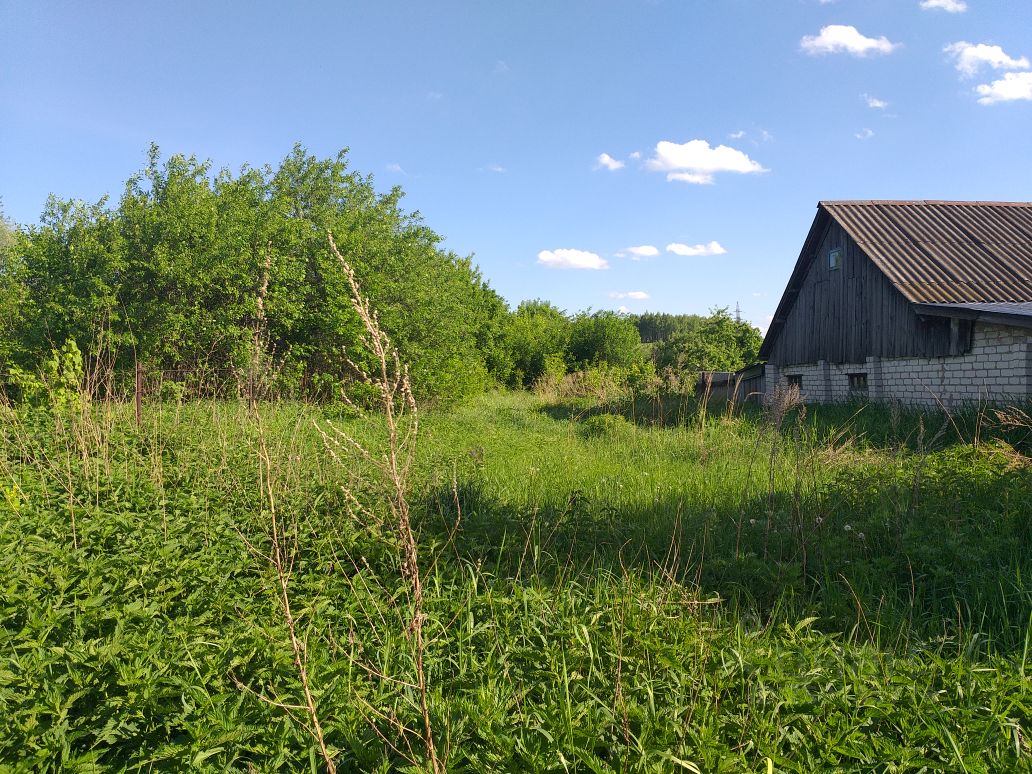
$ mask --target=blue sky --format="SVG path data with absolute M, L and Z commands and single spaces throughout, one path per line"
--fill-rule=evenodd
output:
M 406 202 L 460 254 L 473 254 L 488 280 L 514 307 L 521 299 L 545 298 L 572 312 L 583 308 L 704 313 L 712 307 L 740 305 L 744 317 L 766 328 L 820 199 L 1032 199 L 1032 5 L 1026 0 L 696 0 L 470 2 L 53 2 L 0 0 L 0 194 L 7 217 L 24 224 L 36 223 L 48 194 L 91 200 L 120 193 L 124 179 L 144 165 L 148 145 L 211 159 L 218 168 L 278 163 L 296 141 L 322 157 L 348 146 L 353 169 L 372 174 L 379 189 L 402 185 Z

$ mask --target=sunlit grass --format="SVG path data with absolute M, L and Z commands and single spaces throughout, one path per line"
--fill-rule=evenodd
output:
M 972 446 L 963 425 L 935 438 L 942 418 L 874 416 L 851 409 L 789 416 L 775 433 L 759 412 L 665 426 L 587 406 L 550 404 L 527 394 L 496 394 L 454 411 L 422 416 L 420 464 L 414 492 L 426 562 L 428 661 L 434 728 L 452 771 L 1031 771 L 1032 480 L 1023 455 L 998 434 Z M 149 406 L 139 430 L 124 406 L 83 433 L 77 420 L 7 412 L 0 441 L 0 603 L 5 659 L 0 668 L 0 760 L 17 770 L 117 770 L 129 768 L 308 769 L 316 762 L 311 737 L 277 703 L 294 706 L 299 695 L 268 569 L 250 549 L 264 545 L 254 432 L 245 408 L 232 402 Z M 379 491 L 360 466 L 332 464 L 313 424 L 330 415 L 374 450 L 382 440 L 378 421 L 287 403 L 262 408 L 283 511 L 297 518 L 299 546 L 292 583 L 305 628 L 321 718 L 342 770 L 419 770 L 427 761 L 397 728 L 416 725 L 398 576 L 387 538 L 353 521 L 342 487 L 374 508 Z

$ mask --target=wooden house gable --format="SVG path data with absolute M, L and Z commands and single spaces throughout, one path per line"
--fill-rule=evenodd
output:
M 919 317 L 912 305 L 839 223 L 824 208 L 820 207 L 761 349 L 760 357 L 775 365 L 813 363 L 823 360 L 833 363 L 861 363 L 868 357 L 929 357 L 951 354 L 951 324 L 949 320 Z M 953 351 L 957 349 L 957 331 L 952 331 Z

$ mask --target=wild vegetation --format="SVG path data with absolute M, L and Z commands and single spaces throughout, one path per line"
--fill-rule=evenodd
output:
M 1032 418 L 1018 409 L 975 408 L 954 414 L 907 412 L 898 406 L 803 407 L 789 391 L 762 405 L 719 404 L 695 393 L 694 369 L 736 366 L 756 343 L 748 329 L 721 309 L 700 320 L 655 319 L 650 352 L 641 345 L 643 322 L 605 312 L 570 315 L 543 301 L 527 302 L 510 313 L 467 261 L 438 251 L 433 236 L 359 179 L 297 150 L 279 170 L 209 176 L 205 166 L 176 157 L 131 183 L 118 210 L 53 202 L 56 220 L 3 234 L 0 303 L 7 312 L 0 342 L 10 384 L 0 403 L 0 768 L 16 771 L 220 770 L 645 772 L 1032 771 Z M 229 389 L 176 380 L 136 393 L 117 374 L 141 360 L 154 370 L 225 368 Z M 238 220 L 268 206 L 271 237 L 209 246 Z M 324 184 L 335 188 L 323 221 L 283 216 Z M 424 319 L 405 305 L 423 281 L 454 287 Z M 180 230 L 169 214 L 200 205 L 212 218 L 206 231 Z M 421 325 L 466 338 L 441 345 Z M 304 290 L 279 271 L 304 266 Z M 395 250 L 424 268 L 402 275 Z M 228 192 L 250 191 L 230 218 Z M 172 303 L 145 293 L 147 281 L 171 293 Z M 286 174 L 295 198 L 273 193 Z M 676 353 L 657 369 L 656 350 Z
M 512 313 L 472 261 L 441 248 L 442 239 L 415 214 L 401 208 L 401 188 L 378 194 L 371 178 L 349 169 L 346 152 L 321 160 L 298 146 L 276 167 L 215 170 L 211 163 L 180 155 L 163 158 L 152 146 L 146 167 L 130 178 L 116 204 L 105 198 L 94 204 L 51 197 L 38 225 L 18 228 L 0 218 L 0 381 L 17 397 L 22 374 L 31 377 L 53 352 L 74 343 L 88 361 L 105 360 L 105 369 L 132 381 L 138 366 L 150 388 L 228 395 L 239 385 L 261 382 L 267 395 L 332 401 L 349 389 L 351 399 L 364 400 L 359 372 L 373 363 L 361 340 L 362 324 L 348 300 L 349 290 L 326 238 L 331 233 L 376 309 L 379 321 L 411 368 L 412 387 L 419 400 L 443 404 L 459 402 L 494 386 L 531 387 L 540 379 L 559 381 L 568 373 L 600 368 L 617 381 L 651 375 L 668 367 L 688 371 L 734 369 L 750 363 L 759 348 L 759 331 L 717 309 L 711 317 L 647 315 L 635 319 L 606 311 L 569 314 L 544 301 L 524 302 Z M 640 331 L 647 331 L 652 350 L 642 347 Z
M 212 171 L 210 163 L 176 155 L 163 162 L 154 146 L 145 169 L 130 178 L 116 207 L 104 199 L 94 205 L 51 197 L 39 225 L 20 230 L 3 259 L 3 284 L 21 290 L 2 292 L 12 307 L 7 347 L 13 363 L 32 372 L 52 349 L 74 340 L 87 356 L 107 355 L 118 368 L 131 370 L 138 361 L 149 371 L 231 382 L 261 357 L 281 391 L 325 397 L 335 395 L 344 380 L 353 379 L 340 354 L 347 348 L 352 362 L 365 366 L 369 356 L 358 348 L 360 323 L 349 303 L 347 286 L 326 241 L 330 231 L 358 271 L 385 327 L 413 365 L 413 380 L 418 393 L 455 399 L 485 387 L 505 307 L 469 260 L 440 249 L 440 237 L 400 207 L 401 189 L 377 194 L 371 179 L 348 169 L 345 151 L 330 159 L 317 159 L 298 146 L 277 168 Z M 253 335 L 260 318 L 264 337 L 258 342 Z
M 645 401 L 540 398 L 528 393 L 496 393 L 419 417 L 417 454 L 404 481 L 415 554 L 398 531 L 396 480 L 377 462 L 399 445 L 383 415 L 287 402 L 259 404 L 220 400 L 147 403 L 138 427 L 129 403 L 90 403 L 76 387 L 74 362 L 64 362 L 39 406 L 3 408 L 0 591 L 6 657 L 0 672 L 0 758 L 16 770 L 327 768 L 320 746 L 340 770 L 593 771 L 1032 770 L 1030 656 L 1032 471 L 1025 456 L 1029 421 L 1019 413 L 934 417 L 866 406 L 807 411 L 789 401 L 762 411 L 700 406 L 692 396 L 657 395 Z M 414 428 L 406 414 L 394 422 L 402 440 Z M 412 556 L 419 565 L 420 600 L 414 600 Z

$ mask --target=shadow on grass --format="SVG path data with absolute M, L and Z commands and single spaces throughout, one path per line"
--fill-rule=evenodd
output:
M 835 404 L 813 404 L 789 410 L 781 424 L 783 433 L 804 433 L 818 443 L 847 440 L 855 445 L 879 450 L 903 449 L 914 452 L 932 451 L 955 445 L 977 445 L 1001 439 L 1026 454 L 1032 454 L 1032 405 L 1017 406 L 1019 413 L 1001 412 L 1001 407 L 986 404 L 965 406 L 950 410 L 911 408 L 867 401 L 849 401 Z M 563 399 L 541 405 L 538 410 L 555 420 L 583 422 L 600 415 L 618 415 L 639 427 L 660 428 L 682 427 L 731 420 L 753 430 L 770 428 L 772 420 L 769 412 L 757 401 L 730 403 L 723 399 L 704 402 L 697 396 L 672 394 L 652 397 L 637 396 L 600 404 L 592 399 Z
M 680 427 L 698 419 L 698 406 L 696 400 L 691 397 L 668 395 L 660 397 L 639 396 L 600 403 L 596 398 L 565 398 L 540 405 L 537 410 L 557 421 L 581 421 L 599 415 L 618 415 L 641 427 Z
M 716 594 L 733 608 L 754 614 L 760 619 L 818 616 L 822 628 L 880 642 L 913 636 L 967 639 L 976 632 L 1001 652 L 1018 652 L 1026 645 L 1032 613 L 1032 471 L 1004 443 L 980 447 L 956 446 L 927 456 L 918 468 L 849 468 L 815 491 L 769 494 L 754 492 L 717 508 L 693 509 L 674 499 L 658 500 L 647 506 L 618 509 L 577 490 L 528 510 L 495 501 L 475 477 L 438 492 L 425 504 L 423 530 L 452 555 L 478 564 L 497 576 L 529 581 L 583 579 L 602 572 L 633 573 L 661 581 L 682 583 L 705 595 Z

